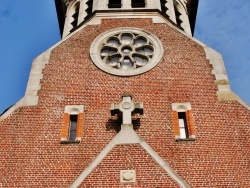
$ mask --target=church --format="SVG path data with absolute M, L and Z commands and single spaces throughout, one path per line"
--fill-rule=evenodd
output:
M 222 56 L 217 52 L 193 37 L 198 6 L 198 0 L 55 0 L 62 40 L 34 59 L 28 81 L 25 96 L 0 116 L 0 187 L 71 188 L 111 188 L 126 187 L 143 188 L 175 188 L 250 187 L 250 106 L 231 91 Z

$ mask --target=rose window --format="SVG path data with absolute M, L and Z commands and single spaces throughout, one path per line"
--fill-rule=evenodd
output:
M 137 34 L 129 33 L 119 33 L 121 34 L 117 34 L 110 37 L 105 41 L 101 45 L 100 55 L 102 60 L 104 64 L 105 63 L 109 66 L 116 69 L 121 69 L 125 70 L 134 69 L 144 66 L 148 63 L 153 56 L 154 52 L 154 48 L 152 44 L 149 39 L 143 36 Z
M 133 29 L 124 29 L 118 30 L 102 35 L 94 41 L 91 47 L 92 54 L 90 51 L 91 58 L 98 67 L 107 72 L 112 74 L 124 76 L 136 75 L 149 70 L 155 66 L 160 61 L 163 51 L 163 49 L 159 40 L 151 34 L 147 34 L 141 30 L 137 30 Z

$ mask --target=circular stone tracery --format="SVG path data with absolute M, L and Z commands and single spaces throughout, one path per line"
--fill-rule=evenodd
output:
M 104 71 L 113 74 L 123 76 L 129 76 L 143 73 L 151 69 L 158 64 L 163 54 L 163 48 L 159 40 L 154 35 L 150 34 L 138 29 L 132 28 L 128 28 L 124 29 L 118 29 L 107 32 L 96 38 L 92 44 L 90 51 L 90 55 L 95 65 Z

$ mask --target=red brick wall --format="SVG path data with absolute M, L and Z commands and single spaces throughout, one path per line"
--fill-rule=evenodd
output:
M 85 180 L 79 187 L 97 187 L 99 186 L 108 188 L 115 187 L 137 187 L 135 188 L 142 187 L 158 187 L 179 188 L 178 184 L 165 172 L 139 144 L 135 144 L 129 145 L 124 144 L 122 145 L 116 145 L 113 149 L 106 157 L 90 175 Z M 120 170 L 129 170 L 132 169 L 136 171 L 136 183 L 120 183 Z M 108 177 L 107 174 L 107 169 L 108 165 L 113 167 L 108 169 Z M 128 155 L 124 154 L 128 153 Z
M 111 102 L 120 102 L 122 93 L 131 93 L 135 102 L 144 102 L 144 115 L 140 117 L 140 121 L 134 121 L 137 133 L 183 178 L 193 187 L 250 187 L 249 169 L 249 129 L 250 115 L 249 111 L 237 102 L 218 102 L 214 82 L 214 77 L 211 73 L 211 67 L 206 59 L 203 48 L 191 40 L 165 24 L 152 24 L 150 19 L 118 19 L 116 20 L 103 20 L 101 25 L 88 26 L 57 47 L 52 52 L 50 61 L 43 71 L 44 76 L 39 94 L 39 105 L 35 107 L 22 107 L 15 111 L 11 116 L 0 123 L 0 182 L 3 187 L 68 187 L 74 180 L 103 149 L 118 132 L 120 125 L 120 121 L 111 116 L 109 111 Z M 89 57 L 89 48 L 93 40 L 101 33 L 115 27 L 137 27 L 153 33 L 162 41 L 165 52 L 161 62 L 153 69 L 143 74 L 130 77 L 122 77 L 110 75 L 98 69 L 91 61 Z M 142 177 L 147 174 L 158 181 L 146 186 L 170 187 L 161 183 L 172 181 L 164 174 L 160 175 L 165 177 L 159 181 L 158 173 L 165 173 L 149 157 L 143 162 L 147 154 L 138 147 L 132 146 L 117 146 L 103 162 L 87 179 L 90 180 L 95 177 L 100 177 L 100 169 L 104 175 L 102 182 L 106 185 L 111 181 L 114 187 L 119 187 L 119 183 L 116 178 L 121 168 L 129 168 L 124 161 L 126 157 L 133 156 L 133 160 L 129 162 L 132 167 L 136 169 L 139 180 L 138 187 L 144 187 Z M 193 114 L 196 138 L 196 142 L 175 142 L 171 115 L 172 111 L 171 102 L 190 102 Z M 83 135 L 80 144 L 60 144 L 60 135 L 65 105 L 84 105 Z M 86 181 L 86 187 L 91 184 Z M 109 179 L 115 175 L 114 179 Z

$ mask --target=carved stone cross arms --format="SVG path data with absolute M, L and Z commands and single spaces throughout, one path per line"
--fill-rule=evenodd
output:
M 142 115 L 143 113 L 143 103 L 136 103 L 132 101 L 132 96 L 130 95 L 123 95 L 122 97 L 122 101 L 119 103 L 112 103 L 111 106 L 111 115 L 113 115 L 117 114 L 121 112 L 122 114 L 122 124 L 132 124 L 132 112 L 134 113 L 138 113 Z

